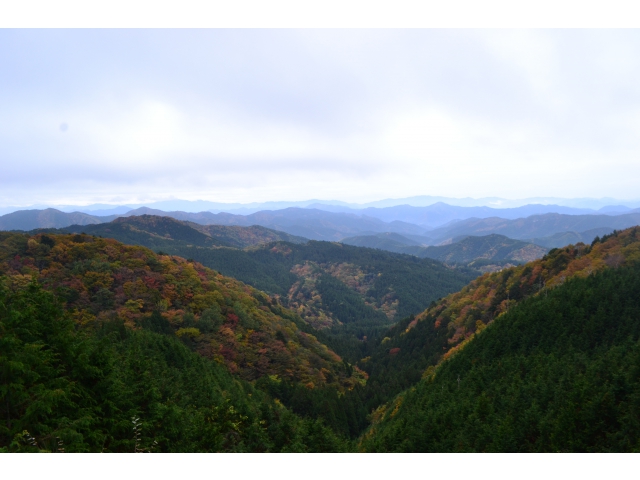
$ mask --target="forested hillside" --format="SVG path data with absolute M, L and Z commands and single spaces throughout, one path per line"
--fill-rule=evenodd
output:
M 357 364 L 369 374 L 366 390 L 368 406 L 373 407 L 417 383 L 426 369 L 449 357 L 465 346 L 477 331 L 481 330 L 497 316 L 507 311 L 519 302 L 535 294 L 544 294 L 572 277 L 584 277 L 607 268 L 633 263 L 640 260 L 640 227 L 635 227 L 595 241 L 592 246 L 581 244 L 551 251 L 542 259 L 479 277 L 458 292 L 451 294 L 436 302 L 415 318 L 407 318 L 392 327 L 368 357 Z
M 306 244 L 293 244 L 279 242 L 245 250 L 215 249 L 205 249 L 185 246 L 175 252 L 194 259 L 229 276 L 237 278 L 262 290 L 279 295 L 284 298 L 289 296 L 291 290 L 307 272 L 296 273 L 296 269 L 316 268 L 341 280 L 354 291 L 359 291 L 362 298 L 374 308 L 385 311 L 390 319 L 396 319 L 421 310 L 420 305 L 428 305 L 430 301 L 458 288 L 469 279 L 474 277 L 476 273 L 462 269 L 452 269 L 432 260 L 343 245 L 337 243 L 311 241 Z
M 224 366 L 194 353 L 174 335 L 157 333 L 145 328 L 131 328 L 118 316 L 83 325 L 73 320 L 53 294 L 30 280 L 25 285 L 0 275 L 0 409 L 0 452 L 145 452 L 342 451 L 350 446 L 319 420 L 302 419 L 247 382 L 233 378 Z
M 128 328 L 141 328 L 177 336 L 195 351 L 224 365 L 232 372 L 249 381 L 264 375 L 276 375 L 310 385 L 332 385 L 347 389 L 357 381 L 351 373 L 347 374 L 341 359 L 313 336 L 301 331 L 296 322 L 303 324 L 297 316 L 260 291 L 183 258 L 156 254 L 144 247 L 126 246 L 114 240 L 79 234 L 73 235 L 38 234 L 33 236 L 2 233 L 0 237 L 0 274 L 5 275 L 10 285 L 17 287 L 29 283 L 34 277 L 48 290 L 56 293 L 65 301 L 67 310 L 78 325 L 101 324 L 117 318 Z
M 632 413 L 639 407 L 640 311 L 640 227 L 633 228 L 582 244 L 553 250 L 537 261 L 478 277 L 456 293 L 438 295 L 437 287 L 453 291 L 469 272 L 449 268 L 435 261 L 327 242 L 290 243 L 276 242 L 243 250 L 206 244 L 213 238 L 180 222 L 166 224 L 154 219 L 157 229 L 143 234 L 165 239 L 183 254 L 210 256 L 239 275 L 256 275 L 285 294 L 265 293 L 191 260 L 86 234 L 0 233 L 0 369 L 4 386 L 0 392 L 0 448 L 4 451 L 337 451 L 354 449 L 353 440 L 362 434 L 357 447 L 366 451 L 624 451 L 639 449 L 640 434 Z M 430 305 L 416 316 L 399 314 L 404 296 L 429 299 Z
M 447 245 L 426 247 L 421 256 L 442 261 L 446 263 L 472 265 L 479 260 L 490 262 L 510 261 L 524 263 L 540 258 L 547 252 L 546 248 L 540 246 L 509 238 L 502 235 L 493 234 L 484 236 L 468 236 Z
M 461 352 L 435 369 L 428 369 L 423 380 L 374 414 L 374 425 L 363 437 L 361 447 L 364 451 L 393 452 L 604 452 L 624 452 L 640 450 L 640 349 L 640 265 L 636 263 L 627 267 L 611 268 L 585 278 L 575 277 L 545 294 L 528 299 L 503 314 L 470 341 Z
M 279 297 L 283 303 L 295 309 L 313 326 L 319 327 L 350 322 L 353 314 L 337 311 L 341 302 L 352 312 L 354 307 L 369 317 L 391 321 L 422 311 L 432 300 L 459 288 L 476 275 L 472 270 L 447 268 L 438 262 L 341 245 L 336 243 L 311 241 L 301 245 L 302 238 L 292 237 L 296 244 L 281 241 L 260 245 L 271 238 L 288 235 L 257 226 L 248 227 L 209 225 L 198 225 L 165 217 L 145 215 L 117 219 L 109 224 L 69 227 L 63 230 L 114 238 L 125 243 L 142 245 L 159 251 L 197 260 L 204 265 Z M 257 248 L 209 248 L 209 247 L 252 245 Z M 328 300 L 322 303 L 323 291 Z M 339 284 L 329 278 L 338 279 Z M 348 298 L 347 304 L 341 297 Z
M 234 226 L 212 225 L 201 225 L 193 223 L 189 223 L 190 226 L 214 238 L 216 238 L 232 247 L 241 248 L 279 241 L 284 241 L 292 243 L 305 243 L 309 240 L 307 238 L 291 235 L 284 232 L 274 230 L 256 225 L 246 227 Z
M 304 245 L 280 242 L 245 249 L 231 248 L 218 248 L 224 242 L 231 244 L 234 233 L 245 240 L 269 235 L 271 231 L 260 227 L 201 226 L 164 217 L 145 215 L 138 217 L 121 218 L 111 223 L 86 227 L 74 226 L 64 231 L 81 231 L 112 238 L 128 243 L 143 245 L 160 252 L 168 253 L 195 260 L 228 276 L 236 278 L 276 297 L 283 305 L 292 309 L 314 328 L 325 329 L 321 340 L 350 362 L 354 362 L 370 354 L 375 341 L 394 321 L 423 310 L 435 299 L 457 290 L 477 275 L 477 271 L 461 268 L 450 269 L 436 261 L 347 246 L 335 243 L 310 241 Z M 225 236 L 208 236 L 221 231 Z

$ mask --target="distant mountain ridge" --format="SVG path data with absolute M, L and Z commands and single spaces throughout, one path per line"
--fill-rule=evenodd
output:
M 576 214 L 552 213 L 538 214 L 512 219 L 495 216 L 485 218 L 449 219 L 475 212 L 481 215 L 524 215 L 550 207 L 543 205 L 532 205 L 511 209 L 492 209 L 488 207 L 456 207 L 444 204 L 437 204 L 427 207 L 398 206 L 385 209 L 373 208 L 348 212 L 295 207 L 278 210 L 267 210 L 245 215 L 225 213 L 173 211 L 169 212 L 143 207 L 118 215 L 94 216 L 78 212 L 66 213 L 55 209 L 18 211 L 0 217 L 0 230 L 32 230 L 38 228 L 62 228 L 72 225 L 90 225 L 108 222 L 116 218 L 149 215 L 168 217 L 201 225 L 215 225 L 248 227 L 257 225 L 292 236 L 281 240 L 297 242 L 296 237 L 315 240 L 340 241 L 347 238 L 385 234 L 398 234 L 415 242 L 417 246 L 436 245 L 464 235 L 479 236 L 498 234 L 547 247 L 564 246 L 563 242 L 590 242 L 599 231 L 621 229 L 640 224 L 640 211 L 620 212 L 627 207 L 613 206 L 606 209 L 609 214 Z M 390 236 L 386 246 L 372 246 L 400 252 Z M 424 222 L 446 222 L 437 228 L 431 228 Z M 334 210 L 346 209 L 342 207 L 330 207 Z M 562 207 L 566 211 L 578 211 L 569 209 Z M 367 215 L 362 212 L 378 216 Z
M 554 214 L 535 215 L 525 218 L 511 220 L 495 217 L 482 219 L 474 218 L 457 222 L 448 226 L 430 231 L 428 235 L 439 241 L 463 235 L 486 235 L 496 233 L 515 239 L 526 241 L 532 241 L 536 238 L 545 237 L 562 232 L 584 232 L 597 228 L 610 228 L 619 230 L 640 224 L 640 212 L 612 216 L 608 215 L 576 215 Z
M 200 212 L 196 213 L 182 212 L 169 212 L 143 207 L 128 212 L 123 215 L 115 215 L 100 217 L 77 212 L 67 213 L 55 209 L 18 211 L 0 217 L 0 230 L 21 230 L 28 231 L 40 228 L 63 228 L 73 225 L 90 225 L 109 222 L 119 217 L 131 217 L 143 215 L 153 215 L 206 225 L 242 226 L 247 227 L 256 225 L 284 232 L 294 237 L 301 237 L 318 240 L 328 240 L 335 241 L 345 237 L 363 233 L 394 231 L 401 233 L 421 235 L 425 230 L 416 225 L 398 221 L 387 223 L 373 218 L 341 213 L 335 213 L 312 209 L 294 208 L 272 211 L 263 211 L 248 215 L 238 215 L 223 213 Z
M 316 209 L 294 208 L 288 208 L 280 210 L 258 212 L 248 215 L 239 215 L 223 213 L 200 212 L 196 213 L 182 212 L 167 212 L 143 207 L 127 212 L 124 216 L 154 215 L 174 218 L 178 220 L 192 222 L 204 225 L 242 226 L 247 227 L 256 225 L 287 233 L 296 237 L 302 237 L 314 240 L 337 241 L 345 237 L 363 233 L 370 233 L 390 231 L 407 234 L 422 235 L 426 230 L 416 225 L 400 221 L 384 222 L 375 218 L 351 214 L 328 212 Z
M 0 207 L 0 214 L 8 213 L 22 209 L 36 209 L 53 208 L 66 212 L 77 211 L 93 215 L 108 215 L 125 213 L 129 210 L 139 208 L 144 206 L 165 211 L 182 211 L 191 212 L 210 211 L 214 213 L 225 212 L 245 215 L 264 210 L 274 210 L 292 207 L 306 208 L 314 205 L 339 206 L 360 210 L 371 207 L 382 208 L 406 205 L 417 207 L 430 206 L 440 202 L 453 206 L 466 207 L 489 207 L 498 209 L 515 208 L 533 204 L 554 205 L 583 209 L 600 210 L 603 214 L 606 209 L 616 210 L 622 213 L 627 209 L 640 208 L 640 199 L 630 200 L 623 200 L 611 198 L 569 198 L 547 197 L 531 197 L 520 199 L 508 199 L 497 197 L 472 198 L 470 197 L 460 198 L 426 195 L 399 198 L 392 198 L 360 203 L 331 200 L 312 199 L 300 201 L 276 201 L 241 203 L 230 203 L 201 200 L 183 200 L 179 199 L 148 202 L 144 204 L 132 203 L 124 205 L 102 204 L 95 204 L 83 206 L 71 205 L 33 205 L 29 207 Z
M 532 239 L 531 242 L 548 248 L 560 248 L 572 244 L 582 243 L 589 244 L 597 237 L 611 234 L 615 229 L 608 227 L 600 227 L 581 232 L 561 232 L 545 237 Z
M 386 222 L 397 220 L 420 225 L 426 228 L 433 228 L 440 227 L 452 221 L 463 220 L 470 218 L 482 218 L 497 217 L 507 219 L 525 218 L 529 216 L 550 213 L 557 213 L 575 215 L 598 214 L 596 210 L 552 205 L 532 204 L 514 208 L 495 208 L 484 206 L 455 206 L 439 202 L 432 205 L 421 207 L 403 205 L 381 208 L 371 207 L 357 210 L 339 206 L 323 205 L 317 204 L 310 207 L 337 212 L 352 213 L 374 217 Z M 614 214 L 625 213 L 630 210 L 615 210 L 622 207 L 613 207 L 609 211 Z
M 66 213 L 52 208 L 41 210 L 22 210 L 0 216 L 0 230 L 32 230 L 36 228 L 61 228 L 72 224 L 87 225 L 107 222 L 116 218 L 116 216 L 102 217 L 98 217 L 79 212 Z
M 60 229 L 65 232 L 84 233 L 114 238 L 125 243 L 143 245 L 149 248 L 158 249 L 168 249 L 176 244 L 203 247 L 231 247 L 240 248 L 278 241 L 285 241 L 293 243 L 304 243 L 309 240 L 259 226 L 243 227 L 235 226 L 203 225 L 192 222 L 178 220 L 168 216 L 158 216 L 145 214 L 140 216 L 120 217 L 109 223 L 90 225 L 73 225 Z
M 390 232 L 386 232 L 373 235 L 363 235 L 344 238 L 340 242 L 349 245 L 390 251 L 398 253 L 407 253 L 406 247 L 424 247 L 433 243 L 431 238 L 424 236 L 413 236 L 413 238 Z M 422 242 L 417 239 L 422 239 Z
M 342 243 L 356 246 L 374 248 L 413 255 L 423 258 L 430 258 L 450 264 L 462 264 L 471 266 L 473 262 L 483 260 L 500 263 L 508 260 L 518 263 L 531 261 L 542 257 L 549 249 L 535 244 L 509 238 L 503 235 L 493 234 L 482 236 L 464 236 L 447 245 L 433 246 L 424 246 L 396 234 L 389 235 L 361 236 L 344 239 Z M 484 268 L 486 262 L 481 262 Z

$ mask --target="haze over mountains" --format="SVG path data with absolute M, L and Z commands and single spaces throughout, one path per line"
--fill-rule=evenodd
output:
M 118 215 L 142 207 L 147 207 L 167 211 L 181 211 L 193 213 L 208 211 L 215 213 L 225 212 L 246 215 L 264 210 L 277 210 L 292 207 L 305 208 L 309 207 L 332 211 L 340 211 L 374 209 L 402 206 L 421 207 L 428 207 L 441 203 L 456 207 L 484 207 L 502 210 L 534 205 L 550 208 L 536 213 L 572 213 L 559 210 L 559 206 L 575 209 L 573 213 L 606 212 L 623 212 L 640 207 L 640 199 L 628 201 L 611 198 L 574 198 L 540 197 L 520 199 L 508 199 L 496 197 L 474 198 L 458 198 L 424 195 L 404 198 L 386 199 L 362 203 L 352 203 L 336 200 L 276 201 L 245 203 L 229 203 L 198 200 L 194 201 L 177 199 L 142 203 L 130 203 L 118 205 L 108 204 L 92 204 L 83 206 L 73 205 L 32 205 L 27 207 L 9 206 L 0 206 L 0 214 L 5 214 L 20 210 L 53 208 L 68 213 L 76 211 L 99 216 Z
M 423 256 L 422 247 L 452 243 L 466 236 L 502 235 L 511 239 L 519 240 L 546 248 L 554 248 L 577 242 L 590 243 L 595 237 L 610 233 L 615 229 L 623 229 L 640 223 L 640 209 L 622 205 L 608 205 L 594 209 L 544 204 L 531 204 L 508 208 L 494 208 L 487 206 L 459 206 L 438 202 L 425 206 L 407 205 L 353 207 L 341 202 L 323 203 L 311 202 L 270 202 L 275 207 L 297 203 L 306 207 L 290 206 L 244 214 L 203 210 L 197 212 L 182 210 L 167 211 L 146 206 L 130 209 L 125 206 L 93 211 L 100 213 L 110 212 L 109 216 L 79 212 L 64 212 L 53 208 L 21 210 L 0 216 L 0 230 L 32 230 L 38 228 L 63 228 L 72 225 L 90 225 L 110 222 L 116 218 L 143 215 L 166 216 L 204 226 L 215 225 L 244 227 L 261 226 L 299 239 L 293 242 L 305 240 L 344 241 L 349 244 Z M 170 206 L 178 204 L 187 207 L 207 207 L 224 205 L 210 202 L 173 201 L 155 204 Z M 404 201 L 423 202 L 432 201 L 436 197 L 415 197 Z M 259 204 L 244 208 L 248 211 Z

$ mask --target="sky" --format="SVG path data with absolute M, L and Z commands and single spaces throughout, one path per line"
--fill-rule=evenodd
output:
M 640 199 L 640 30 L 513 30 L 389 29 L 319 30 L 235 29 L 137 30 L 5 30 L 0 31 L 0 206 L 44 204 L 139 203 L 175 198 L 239 203 L 317 199 L 363 202 L 420 195 L 456 197 L 608 197 L 633 200 Z

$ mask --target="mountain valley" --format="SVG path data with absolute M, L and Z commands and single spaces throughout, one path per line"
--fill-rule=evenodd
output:
M 337 238 L 347 232 L 354 215 L 332 216 L 312 210 L 292 209 L 279 215 L 258 212 L 252 218 L 270 226 L 231 224 L 245 217 L 219 214 L 228 224 L 208 223 L 209 215 L 177 216 L 145 210 L 94 223 L 88 215 L 77 224 L 56 228 L 54 221 L 29 233 L 0 232 L 0 282 L 3 364 L 12 361 L 39 374 L 25 377 L 26 370 L 3 370 L 4 382 L 15 385 L 4 395 L 0 413 L 8 419 L 0 431 L 1 451 L 41 451 L 53 448 L 52 439 L 61 438 L 67 451 L 293 451 L 633 451 L 640 440 L 640 430 L 631 418 L 640 384 L 634 370 L 640 322 L 636 291 L 640 256 L 640 228 L 612 228 L 634 222 L 638 213 L 567 215 L 553 213 L 517 219 L 469 219 L 432 230 L 395 222 L 396 231 L 364 230 L 337 243 L 300 236 L 295 222 L 312 221 L 314 236 Z M 360 217 L 362 229 L 383 221 Z M 559 399 L 559 393 L 579 406 L 578 411 Z M 137 440 L 130 428 L 143 428 L 144 435 Z M 56 388 L 68 396 L 50 401 Z M 42 360 L 30 353 L 37 344 Z M 113 385 L 105 390 L 96 378 Z M 31 327 L 20 329 L 28 317 Z

